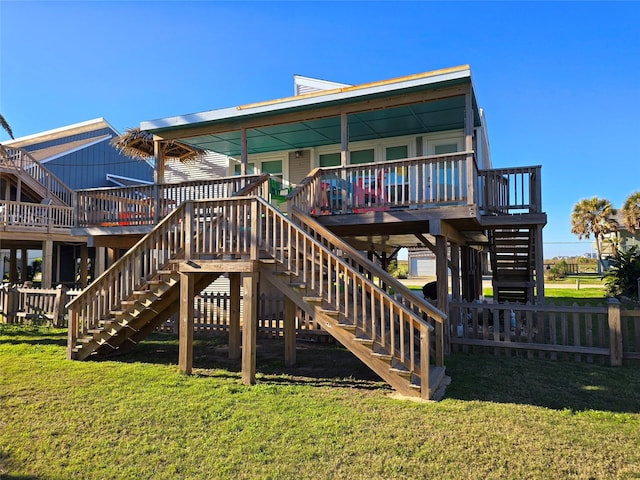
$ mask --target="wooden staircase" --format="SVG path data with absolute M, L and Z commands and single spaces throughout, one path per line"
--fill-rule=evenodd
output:
M 32 196 L 42 200 L 46 199 L 50 204 L 60 206 L 73 206 L 74 192 L 52 173 L 30 155 L 26 150 L 19 148 L 13 148 L 0 145 L 0 173 L 6 177 L 9 181 L 21 183 L 21 189 L 30 192 Z
M 446 382 L 443 354 L 443 324 L 446 316 L 361 255 L 350 250 L 330 233 L 299 215 L 296 224 L 260 197 L 246 196 L 185 202 L 171 214 L 69 305 L 70 317 L 68 356 L 75 359 L 84 359 L 94 354 L 109 353 L 133 346 L 179 308 L 179 272 L 186 262 L 204 268 L 194 289 L 198 292 L 220 274 L 215 262 L 251 261 L 263 279 L 269 281 L 401 394 L 429 399 L 436 398 Z
M 520 303 L 524 304 L 533 300 L 535 258 L 534 243 L 534 232 L 532 227 L 521 227 L 519 228 L 497 228 L 489 231 L 490 251 L 490 258 L 493 274 L 494 299 L 500 302 Z

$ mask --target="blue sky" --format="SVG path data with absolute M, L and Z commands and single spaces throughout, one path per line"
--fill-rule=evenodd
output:
M 470 64 L 479 103 L 486 111 L 494 167 L 543 165 L 543 205 L 550 221 L 544 231 L 545 257 L 590 252 L 591 242 L 579 244 L 570 231 L 569 218 L 572 207 L 579 199 L 596 195 L 610 200 L 619 208 L 627 196 L 640 187 L 640 2 L 390 2 L 75 2 L 0 1 L 0 109 L 18 137 L 103 116 L 120 131 L 148 120 L 288 96 L 293 93 L 293 74 L 357 84 L 464 64 Z M 1 131 L 0 141 L 9 138 Z

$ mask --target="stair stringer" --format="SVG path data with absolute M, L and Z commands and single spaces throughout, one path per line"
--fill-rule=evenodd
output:
M 365 342 L 366 338 L 358 335 L 364 333 L 357 329 L 349 328 L 349 323 L 341 321 L 342 314 L 335 315 L 334 305 L 327 305 L 322 303 L 305 300 L 305 295 L 298 285 L 293 285 L 290 281 L 292 276 L 275 272 L 273 264 L 263 264 L 261 272 L 272 285 L 298 305 L 305 313 L 313 317 L 320 326 L 336 340 L 351 352 L 399 393 L 406 396 L 421 397 L 421 372 L 411 372 L 394 363 L 383 353 L 387 352 L 374 351 L 374 344 L 379 350 L 379 345 L 372 342 Z M 435 392 L 440 389 L 445 379 L 444 368 L 431 366 L 426 375 L 422 375 L 429 384 L 428 398 L 434 398 Z

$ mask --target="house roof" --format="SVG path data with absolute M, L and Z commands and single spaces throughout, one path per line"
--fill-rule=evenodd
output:
M 279 99 L 155 120 L 141 122 L 141 129 L 149 131 L 162 138 L 177 139 L 202 148 L 233 156 L 239 155 L 241 143 L 241 128 L 246 128 L 249 154 L 283 150 L 292 150 L 321 145 L 339 144 L 341 136 L 341 113 L 348 113 L 349 141 L 356 141 L 464 128 L 465 92 L 471 91 L 475 126 L 481 125 L 480 115 L 475 98 L 469 65 L 456 67 L 359 85 L 337 87 Z
M 108 122 L 103 117 L 90 120 L 33 134 L 21 137 L 11 141 L 3 142 L 3 145 L 9 146 L 15 148 L 24 148 L 28 149 L 29 146 L 49 141 L 63 138 L 82 133 L 89 132 L 104 128 L 110 128 L 116 136 L 119 132 Z
M 112 135 L 103 135 L 103 136 L 84 139 L 31 151 L 30 155 L 41 163 L 45 163 L 61 156 L 69 154 L 87 147 L 112 138 Z

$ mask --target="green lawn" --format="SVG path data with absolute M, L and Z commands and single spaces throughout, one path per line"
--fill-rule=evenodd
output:
M 640 367 L 613 368 L 576 363 L 458 354 L 447 357 L 447 373 L 453 378 L 443 402 L 419 403 L 391 398 L 390 390 L 345 350 L 334 346 L 298 342 L 298 367 L 284 369 L 282 342 L 261 340 L 258 350 L 258 384 L 249 388 L 241 385 L 238 363 L 228 361 L 221 339 L 198 339 L 194 353 L 195 375 L 188 377 L 177 372 L 177 339 L 171 335 L 155 334 L 132 354 L 107 361 L 75 362 L 65 360 L 65 330 L 0 325 L 0 479 L 87 479 L 336 478 L 410 478 L 541 478 L 640 478 Z

